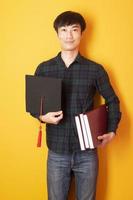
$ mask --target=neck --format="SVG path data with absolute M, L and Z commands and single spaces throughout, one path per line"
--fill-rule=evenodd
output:
M 66 66 L 67 67 L 71 66 L 70 65 L 75 59 L 78 53 L 78 50 L 74 51 L 63 51 L 61 52 L 61 56 Z

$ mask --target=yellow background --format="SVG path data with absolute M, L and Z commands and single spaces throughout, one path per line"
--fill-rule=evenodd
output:
M 0 7 L 0 44 L 1 48 L 0 53 L 0 129 L 0 200 L 47 200 L 46 177 L 46 169 L 47 149 L 45 143 L 45 132 L 43 139 L 43 149 L 36 148 L 36 143 L 39 123 L 25 111 L 25 84 L 24 80 L 25 74 L 33 74 L 36 68 L 39 63 L 56 55 L 59 50 L 58 41 L 52 25 L 54 18 L 60 13 L 66 10 L 72 10 L 80 12 L 84 15 L 87 22 L 87 28 L 81 46 L 81 50 L 84 55 L 104 65 L 110 76 L 111 81 L 121 101 L 121 110 L 123 114 L 122 118 L 116 138 L 105 148 L 99 150 L 100 162 L 100 168 L 97 189 L 97 200 L 133 200 L 133 191 L 132 187 L 133 179 L 133 135 L 132 137 L 133 127 L 131 121 L 133 117 L 133 70 L 131 67 L 133 63 L 132 53 L 133 51 L 133 42 L 132 38 L 133 34 L 133 5 L 132 0 L 92 0 L 94 1 L 80 0 L 71 1 L 55 0 L 2 0 Z M 74 199 L 72 189 L 70 199 Z

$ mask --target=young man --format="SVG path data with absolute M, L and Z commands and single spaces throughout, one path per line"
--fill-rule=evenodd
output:
M 109 142 L 114 138 L 117 127 L 120 120 L 121 114 L 119 110 L 119 101 L 110 83 L 107 73 L 102 66 L 80 55 L 79 48 L 83 30 L 84 32 L 86 25 L 84 18 L 78 13 L 70 11 L 67 11 L 57 16 L 54 22 L 54 27 L 57 33 L 61 48 L 61 52 L 55 57 L 40 64 L 35 73 L 36 76 L 41 76 L 61 78 L 63 81 L 63 104 L 62 111 L 55 112 L 51 112 L 39 117 L 42 122 L 46 123 L 46 136 L 48 148 L 48 160 L 47 164 L 48 176 L 48 200 L 67 200 L 68 192 L 72 172 L 75 176 L 76 194 L 76 200 L 95 200 L 96 185 L 98 169 L 98 164 L 97 149 L 90 149 L 83 151 L 81 151 L 75 124 L 74 118 L 77 114 L 88 111 L 93 109 L 94 97 L 97 90 L 104 98 L 109 111 L 108 122 L 108 132 L 97 139 L 102 140 L 102 146 Z

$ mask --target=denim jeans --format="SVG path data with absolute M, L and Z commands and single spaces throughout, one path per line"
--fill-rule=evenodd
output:
M 68 196 L 68 194 L 71 178 L 72 171 L 75 177 L 76 196 L 76 200 L 95 200 L 96 186 L 98 170 L 98 160 L 97 151 L 98 150 L 94 149 L 92 150 L 88 150 L 65 154 L 59 154 L 55 153 L 50 150 L 49 150 L 48 154 L 47 169 L 47 174 L 48 196 L 48 200 L 67 200 Z

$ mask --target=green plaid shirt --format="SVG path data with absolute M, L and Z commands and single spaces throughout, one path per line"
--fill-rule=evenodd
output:
M 67 68 L 61 57 L 61 52 L 56 57 L 49 60 L 41 63 L 37 68 L 35 74 L 37 76 L 53 77 L 62 79 L 63 83 L 62 106 L 64 117 L 58 125 L 46 124 L 46 137 L 48 148 L 53 151 L 57 153 L 65 153 L 72 152 L 80 150 L 80 146 L 74 119 L 75 115 L 84 112 L 92 110 L 94 102 L 94 97 L 97 90 L 100 95 L 104 97 L 106 105 L 108 106 L 109 113 L 108 120 L 108 132 L 115 132 L 121 117 L 121 114 L 119 108 L 119 100 L 114 91 L 110 83 L 107 73 L 102 66 L 92 61 L 85 58 L 79 54 L 77 56 L 74 62 Z

